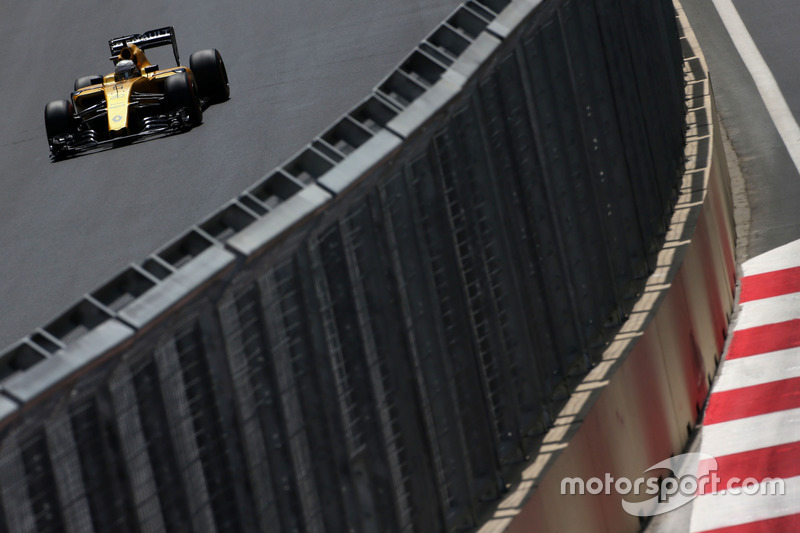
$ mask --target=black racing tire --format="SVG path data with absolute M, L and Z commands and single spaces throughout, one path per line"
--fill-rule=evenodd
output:
M 77 128 L 76 119 L 74 115 L 72 102 L 68 100 L 57 100 L 47 104 L 45 108 L 45 122 L 47 137 L 49 141 L 58 136 L 73 134 Z
M 95 75 L 81 77 L 76 79 L 74 83 L 74 91 L 77 91 L 89 86 L 93 85 L 102 84 L 103 80 L 102 76 Z
M 196 79 L 201 98 L 209 98 L 212 103 L 222 102 L 230 98 L 230 91 L 227 73 L 224 63 L 218 50 L 214 49 L 207 49 L 193 53 L 190 57 L 190 68 Z
M 189 115 L 191 125 L 196 126 L 202 123 L 203 118 L 202 108 L 196 85 L 188 73 L 182 72 L 168 77 L 165 81 L 164 89 L 168 107 L 170 111 L 177 111 L 185 107 Z

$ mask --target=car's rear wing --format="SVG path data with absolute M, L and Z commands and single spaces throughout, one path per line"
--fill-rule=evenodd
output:
M 171 26 L 151 30 L 141 34 L 135 34 L 114 38 L 109 41 L 109 47 L 112 55 L 110 59 L 115 60 L 121 51 L 129 44 L 134 44 L 142 50 L 171 44 L 173 49 L 174 56 L 177 64 L 180 65 L 180 59 L 176 41 L 174 28 Z

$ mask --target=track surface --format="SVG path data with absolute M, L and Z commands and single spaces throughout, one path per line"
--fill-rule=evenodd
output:
M 797 427 L 798 385 L 797 369 L 800 364 L 797 318 L 800 296 L 800 176 L 753 80 L 712 0 L 681 0 L 708 63 L 719 113 L 740 161 L 750 210 L 749 239 L 744 248 L 742 270 L 741 310 L 736 314 L 731 341 L 712 391 L 701 429 L 689 450 L 711 454 L 717 459 L 721 488 L 735 475 L 740 479 L 778 477 L 786 480 L 786 495 L 766 497 L 717 493 L 704 494 L 680 510 L 655 518 L 646 533 L 689 531 L 797 531 L 800 526 L 799 484 L 800 442 L 792 430 Z M 735 0 L 731 1 L 784 98 L 795 121 L 800 121 L 800 76 L 795 65 L 800 45 L 796 28 L 800 22 L 800 5 L 791 0 Z
M 731 53 L 724 34 L 694 28 L 703 47 L 705 34 L 711 45 L 706 55 L 713 78 L 718 71 L 723 91 L 718 98 L 723 121 L 727 124 L 733 144 L 739 154 L 751 210 L 748 260 L 742 264 L 740 307 L 732 327 L 732 337 L 711 394 L 700 434 L 699 450 L 716 458 L 721 486 L 736 480 L 778 478 L 782 489 L 770 493 L 768 483 L 761 486 L 757 495 L 717 489 L 696 498 L 691 514 L 690 532 L 797 531 L 800 526 L 800 469 L 800 436 L 797 431 L 800 408 L 796 370 L 800 361 L 798 326 L 800 315 L 800 178 L 796 164 L 800 158 L 796 122 L 800 116 L 800 77 L 795 66 L 800 44 L 797 38 L 800 7 L 790 0 L 735 0 L 717 1 L 717 8 L 729 29 L 736 27 L 735 12 L 745 27 L 730 32 L 740 51 L 746 50 L 748 33 L 758 51 L 743 52 L 751 69 L 761 73 L 755 79 L 765 97 L 753 92 L 753 77 L 741 71 L 741 60 Z M 765 104 L 773 110 L 771 120 L 764 119 Z M 714 26 L 719 19 L 708 16 L 705 20 Z M 780 92 L 764 88 L 774 83 Z M 702 9 L 704 2 L 689 1 Z M 782 131 L 783 138 L 776 138 L 775 131 Z
M 3 103 L 0 126 L 0 350 L 43 324 L 131 262 L 138 261 L 242 191 L 293 154 L 360 100 L 430 31 L 461 3 L 457 0 L 357 0 L 322 2 L 308 0 L 222 3 L 203 0 L 183 4 L 141 0 L 132 3 L 76 1 L 67 3 L 34 0 L 4 3 L 0 20 L 0 99 Z M 67 98 L 76 77 L 111 71 L 107 39 L 174 24 L 183 64 L 196 49 L 219 48 L 231 79 L 231 101 L 207 109 L 204 124 L 185 134 L 144 142 L 56 163 L 50 163 L 42 113 L 47 101 Z M 147 53 L 164 67 L 173 64 L 168 48 Z
M 711 0 L 680 0 L 685 10 L 707 60 L 720 115 L 727 129 L 744 174 L 751 213 L 749 242 L 745 256 L 751 258 L 800 238 L 800 176 L 768 113 L 751 76 L 738 53 Z M 800 48 L 797 29 L 800 24 L 800 5 L 794 0 L 734 0 L 734 5 L 759 51 L 774 77 L 795 119 L 800 122 L 800 73 L 796 66 Z

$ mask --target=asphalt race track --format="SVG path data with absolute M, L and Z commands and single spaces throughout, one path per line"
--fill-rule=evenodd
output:
M 99 2 L 80 0 L 66 3 L 32 0 L 4 3 L 0 23 L 0 110 L 0 306 L 0 350 L 42 325 L 131 262 L 138 261 L 210 213 L 292 155 L 362 98 L 430 31 L 459 4 L 459 0 L 375 0 L 228 2 L 201 0 L 190 2 Z M 205 110 L 204 124 L 187 133 L 87 155 L 55 163 L 50 161 L 42 114 L 47 101 L 68 98 L 75 77 L 112 71 L 107 42 L 110 38 L 168 25 L 174 25 L 183 64 L 193 51 L 217 47 L 225 60 L 231 84 L 231 100 Z M 171 51 L 166 47 L 147 54 L 163 67 L 172 65 Z
M 724 26 L 712 0 L 681 0 L 707 60 L 720 116 L 729 134 L 747 183 L 747 192 L 751 213 L 749 241 L 745 256 L 751 258 L 797 239 L 800 235 L 800 218 L 797 207 L 800 203 L 800 177 L 752 79 Z M 797 32 L 800 16 L 797 2 L 790 0 L 767 0 L 763 2 L 735 0 L 734 5 L 782 93 L 795 120 L 800 120 L 800 73 L 796 67 L 798 50 L 800 45 Z

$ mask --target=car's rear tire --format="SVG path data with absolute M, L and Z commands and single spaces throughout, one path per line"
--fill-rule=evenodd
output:
M 190 57 L 190 68 L 196 79 L 201 98 L 209 98 L 212 103 L 224 101 L 228 99 L 230 95 L 230 91 L 227 73 L 224 63 L 218 50 L 214 49 L 207 49 L 193 53 Z
M 185 108 L 188 113 L 191 125 L 195 126 L 202 123 L 202 109 L 197 89 L 195 84 L 187 72 L 175 74 L 166 79 L 164 88 L 167 104 L 170 111 L 176 111 Z
M 68 100 L 57 100 L 47 104 L 45 108 L 45 123 L 48 142 L 56 137 L 72 134 L 76 131 L 76 120 L 74 115 L 72 102 Z
M 74 83 L 74 92 L 90 86 L 100 84 L 104 81 L 102 77 L 103 76 L 95 75 L 81 77 L 76 79 Z

